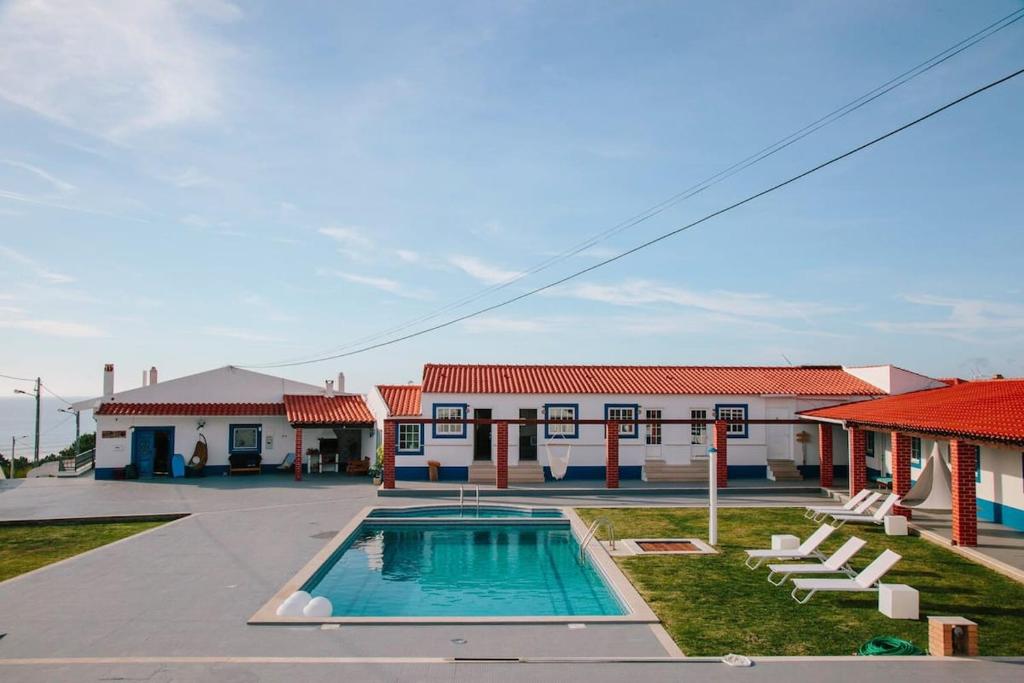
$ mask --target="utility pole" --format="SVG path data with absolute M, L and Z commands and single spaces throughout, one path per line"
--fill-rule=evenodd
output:
M 12 446 L 10 454 L 10 474 L 9 478 L 13 480 L 14 478 L 15 447 L 16 437 L 12 435 Z
M 35 412 L 35 427 L 34 450 L 34 460 L 37 465 L 39 461 L 40 449 L 41 394 L 41 378 L 37 377 L 35 381 L 35 399 L 36 403 Z

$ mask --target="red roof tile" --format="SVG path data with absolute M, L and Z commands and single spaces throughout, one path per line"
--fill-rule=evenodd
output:
M 421 385 L 378 385 L 377 388 L 387 407 L 390 416 L 408 417 L 421 415 Z
M 869 427 L 920 432 L 948 436 L 1001 442 L 1024 443 L 1024 380 L 987 380 L 969 382 L 938 388 L 801 412 L 806 417 L 845 421 Z
M 96 411 L 96 415 L 119 416 L 256 416 L 285 415 L 285 403 L 128 403 L 106 402 Z
M 710 395 L 719 394 L 752 395 L 773 394 L 819 396 L 875 396 L 885 392 L 835 366 L 760 367 L 657 366 L 541 366 L 519 365 L 457 365 L 429 364 L 424 367 L 422 392 L 467 394 L 482 393 L 549 394 L 679 394 Z
M 309 425 L 318 424 L 362 424 L 373 423 L 374 419 L 361 395 L 330 396 L 316 395 L 285 395 L 284 399 L 288 421 L 293 424 Z

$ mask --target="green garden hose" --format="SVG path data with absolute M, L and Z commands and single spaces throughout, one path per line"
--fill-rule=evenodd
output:
M 912 656 L 926 654 L 911 642 L 892 636 L 878 636 L 870 640 L 861 646 L 857 654 L 863 656 Z

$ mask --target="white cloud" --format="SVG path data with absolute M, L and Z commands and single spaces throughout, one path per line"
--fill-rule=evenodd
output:
M 190 166 L 176 173 L 164 176 L 164 179 L 178 188 L 185 189 L 196 187 L 212 187 L 218 184 L 216 180 L 195 168 Z
M 474 257 L 461 255 L 455 255 L 448 258 L 450 263 L 478 281 L 489 285 L 502 283 L 520 276 L 521 272 L 504 269 L 484 262 Z
M 870 324 L 876 329 L 887 332 L 929 334 L 941 336 L 971 343 L 1003 341 L 1008 335 L 1012 337 L 1024 335 L 1024 305 L 986 300 L 942 297 L 927 295 L 907 295 L 902 297 L 906 302 L 924 307 L 948 309 L 945 318 L 937 320 L 876 321 Z
M 334 240 L 349 249 L 364 248 L 369 248 L 373 246 L 373 241 L 363 234 L 367 229 L 356 226 L 339 227 L 335 226 L 330 227 L 320 228 L 317 232 Z
M 427 292 L 410 290 L 397 281 L 382 277 L 370 276 L 335 270 L 321 268 L 317 270 L 317 275 L 335 277 L 352 283 L 362 285 L 397 295 L 402 297 L 416 299 L 430 298 Z
M 77 338 L 92 338 L 108 336 L 105 332 L 92 325 L 57 320 L 20 318 L 0 318 L 0 328 L 28 331 L 46 336 Z
M 0 11 L 0 97 L 62 124 L 116 140 L 152 128 L 216 119 L 226 99 L 221 91 L 225 68 L 232 52 L 200 28 L 200 24 L 221 24 L 239 19 L 241 11 L 229 2 L 175 2 L 171 0 L 109 0 L 98 4 L 75 0 L 11 0 Z
M 58 193 L 65 194 L 75 191 L 76 187 L 72 184 L 58 178 L 52 174 L 41 168 L 27 163 L 8 159 L 0 159 L 0 163 L 8 166 L 26 171 L 50 184 Z
M 245 329 L 227 327 L 223 326 L 208 326 L 201 329 L 201 333 L 212 336 L 251 342 L 282 342 L 286 340 L 282 338 L 270 335 Z
M 395 252 L 399 259 L 407 263 L 417 263 L 422 259 L 419 253 L 409 250 L 400 249 Z
M 34 259 L 15 250 L 6 246 L 0 245 L 0 256 L 25 267 L 30 270 L 38 277 L 52 284 L 66 284 L 74 281 L 74 278 L 65 274 L 50 270 L 42 265 Z

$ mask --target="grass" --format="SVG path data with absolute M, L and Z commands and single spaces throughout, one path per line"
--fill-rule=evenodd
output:
M 959 615 L 978 622 L 981 656 L 1024 655 L 1024 585 L 918 537 L 887 537 L 879 526 L 849 525 L 838 530 L 822 547 L 829 553 L 854 534 L 868 542 L 852 563 L 858 571 L 888 547 L 904 557 L 888 575 L 887 582 L 909 584 L 920 591 L 920 621 L 892 620 L 877 612 L 877 593 L 817 593 L 807 605 L 799 606 L 789 596 L 792 586 L 774 588 L 766 580 L 766 568 L 751 571 L 743 566 L 743 549 L 769 547 L 771 534 L 791 533 L 805 539 L 818 525 L 803 518 L 803 508 L 734 508 L 719 510 L 719 554 L 699 556 L 640 556 L 616 559 L 618 563 L 685 653 L 692 656 L 715 656 L 733 652 L 749 655 L 850 655 L 862 644 L 876 635 L 898 636 L 927 650 L 927 615 Z M 579 514 L 588 522 L 598 515 L 611 518 L 618 538 L 708 537 L 706 509 L 646 509 L 579 509 Z
M 0 582 L 58 561 L 136 534 L 161 525 L 164 521 L 141 521 L 137 522 L 98 523 L 69 523 L 40 525 L 4 526 L 0 530 Z

